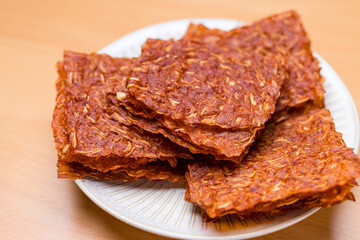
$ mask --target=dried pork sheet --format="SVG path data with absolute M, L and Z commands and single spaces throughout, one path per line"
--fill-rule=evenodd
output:
M 111 81 L 107 82 L 104 80 L 109 79 L 116 81 L 128 74 L 128 67 L 130 59 L 113 59 L 106 55 L 93 54 L 89 55 L 71 52 L 64 52 L 64 62 L 58 64 L 59 78 L 57 84 L 58 94 L 54 111 L 52 124 L 56 149 L 58 150 L 59 160 L 71 162 L 76 161 L 84 165 L 100 171 L 107 171 L 122 167 L 128 167 L 135 168 L 158 159 L 167 161 L 174 167 L 178 158 L 192 158 L 190 151 L 175 144 L 160 134 L 155 134 L 145 131 L 137 126 L 127 126 L 116 120 L 121 109 L 117 109 L 118 113 L 113 111 L 111 105 L 107 102 L 106 93 L 111 87 Z
M 107 179 L 123 181 L 133 181 L 145 179 L 152 181 L 156 181 L 167 180 L 171 182 L 177 182 L 185 184 L 186 183 L 185 176 L 185 168 L 180 166 L 172 167 L 168 163 L 164 162 L 151 162 L 137 168 L 120 167 L 110 171 L 104 172 L 85 166 L 78 162 L 58 161 L 58 178 L 65 178 L 76 179 L 90 177 L 100 179 Z
M 235 164 L 223 162 L 212 163 L 201 161 L 189 164 L 186 176 L 188 184 L 186 194 L 187 200 L 201 207 L 210 219 L 233 213 L 243 216 L 254 216 L 269 213 L 276 213 L 294 209 L 330 206 L 348 199 L 353 199 L 350 189 L 356 185 L 355 178 L 360 177 L 360 162 L 358 157 L 354 154 L 352 149 L 346 147 L 342 139 L 341 134 L 336 131 L 329 111 L 325 109 L 313 110 L 302 116 L 293 118 L 278 124 L 272 124 L 266 127 L 257 141 L 253 145 L 241 164 Z
M 305 194 L 301 194 L 302 199 L 298 201 L 296 196 L 289 198 L 277 201 L 264 205 L 259 204 L 259 205 L 252 209 L 238 213 L 232 214 L 242 219 L 247 218 L 267 217 L 271 217 L 282 214 L 292 211 L 301 209 L 304 210 L 317 207 L 328 207 L 337 204 L 341 203 L 346 200 L 356 201 L 351 189 L 358 184 L 353 180 L 342 186 L 336 186 L 320 193 L 309 193 L 308 198 Z M 211 218 L 204 212 L 202 212 L 202 217 L 204 221 L 213 221 L 218 218 Z
M 142 47 L 142 55 L 133 61 L 134 66 L 127 83 L 127 90 L 136 101 L 146 106 L 155 113 L 191 126 L 201 125 L 208 126 L 215 126 L 226 129 L 239 129 L 253 127 L 261 127 L 275 110 L 275 104 L 284 78 L 282 66 L 284 60 L 281 56 L 271 53 L 261 53 L 254 51 L 245 51 L 241 49 L 229 48 L 227 44 L 217 45 L 194 42 L 183 39 L 176 41 L 170 40 L 148 39 Z
M 320 69 L 318 61 L 312 54 L 310 40 L 301 22 L 300 16 L 294 11 L 289 11 L 283 13 L 270 16 L 248 25 L 234 29 L 228 32 L 216 29 L 209 29 L 202 25 L 197 25 L 191 24 L 188 29 L 184 37 L 192 41 L 205 42 L 215 45 L 226 45 L 232 48 L 240 48 L 249 51 L 267 52 L 269 51 L 278 54 L 284 55 L 286 59 L 285 63 L 287 70 L 286 78 L 276 107 L 276 111 L 286 111 L 287 109 L 301 106 L 309 102 L 319 107 L 324 107 L 323 98 L 324 90 L 322 85 L 323 79 L 320 74 Z

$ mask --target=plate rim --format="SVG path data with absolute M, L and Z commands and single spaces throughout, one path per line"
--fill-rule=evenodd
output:
M 341 78 L 338 74 L 328 62 L 316 52 L 312 51 L 315 58 L 319 60 L 319 64 L 320 62 L 322 69 L 324 65 L 326 67 L 328 71 L 330 71 L 332 76 L 337 79 L 337 82 L 345 93 L 347 94 L 345 96 L 350 104 L 351 109 L 355 119 L 355 145 L 353 149 L 356 155 L 358 153 L 360 145 L 360 133 L 359 118 L 359 114 L 354 100 L 350 92 Z
M 201 236 L 199 235 L 193 235 L 182 233 L 177 233 L 172 231 L 168 231 L 158 228 L 133 220 L 109 207 L 95 196 L 86 186 L 84 179 L 76 179 L 75 182 L 84 193 L 88 197 L 97 205 L 102 209 L 114 217 L 132 226 L 151 233 L 167 237 L 186 239 L 209 239 L 208 235 Z M 166 21 L 147 26 L 131 32 L 115 40 L 98 51 L 100 53 L 106 53 L 123 41 L 139 33 L 148 31 L 154 28 L 157 28 L 172 24 L 181 24 L 193 22 L 197 23 L 216 22 L 224 22 L 241 25 L 245 23 L 244 21 L 226 18 L 184 18 L 186 19 L 181 19 Z M 293 225 L 307 218 L 319 210 L 321 208 L 314 208 L 307 210 L 301 214 L 280 224 L 260 231 L 247 233 L 219 236 L 211 236 L 212 239 L 246 239 L 266 235 L 283 229 Z M 314 57 L 318 59 L 321 65 L 326 67 L 328 71 L 330 71 L 332 76 L 337 80 L 336 82 L 346 94 L 344 95 L 351 106 L 350 106 L 355 119 L 355 142 L 354 151 L 357 155 L 360 144 L 359 119 L 359 115 L 354 100 L 345 84 L 337 73 L 328 62 L 317 53 L 313 52 Z

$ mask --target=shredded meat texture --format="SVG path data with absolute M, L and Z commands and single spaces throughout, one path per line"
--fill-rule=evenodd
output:
M 351 198 L 350 190 L 355 184 L 354 179 L 360 176 L 360 161 L 350 148 L 345 147 L 341 134 L 336 131 L 329 111 L 324 109 L 313 110 L 302 116 L 292 118 L 280 123 L 267 126 L 248 154 L 240 165 L 229 163 L 212 163 L 200 161 L 189 164 L 186 176 L 188 184 L 186 194 L 186 199 L 201 207 L 210 219 L 233 213 L 245 216 L 287 209 L 305 208 L 329 206 Z
M 203 41 L 209 44 L 216 45 L 225 45 L 237 49 L 242 49 L 246 51 L 269 52 L 285 56 L 286 77 L 281 91 L 281 95 L 276 106 L 276 111 L 286 111 L 291 108 L 297 108 L 307 103 L 311 103 L 320 107 L 324 107 L 323 96 L 325 91 L 322 85 L 323 79 L 320 73 L 319 61 L 312 55 L 310 40 L 301 22 L 300 16 L 294 11 L 289 11 L 264 18 L 251 24 L 228 31 L 224 31 L 217 29 L 209 29 L 202 25 L 190 25 L 185 36 L 188 40 L 199 42 Z

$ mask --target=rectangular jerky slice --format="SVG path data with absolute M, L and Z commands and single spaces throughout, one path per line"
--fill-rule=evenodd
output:
M 320 74 L 320 69 L 318 60 L 312 55 L 310 40 L 301 22 L 300 16 L 294 11 L 288 11 L 283 13 L 270 16 L 248 25 L 234 29 L 228 32 L 217 29 L 209 29 L 202 25 L 197 25 L 191 24 L 188 29 L 184 37 L 196 41 L 204 41 L 216 45 L 229 45 L 234 48 L 240 48 L 249 51 L 257 51 L 261 52 L 268 51 L 279 54 L 284 55 L 286 59 L 285 64 L 287 71 L 286 77 L 281 91 L 281 95 L 277 103 L 276 112 L 282 111 L 286 111 L 290 108 L 299 107 L 310 102 L 313 106 L 324 107 L 323 99 L 324 91 L 322 84 L 324 80 Z
M 286 199 L 279 201 L 275 201 L 270 204 L 266 205 L 259 205 L 257 210 L 256 208 L 233 215 L 237 216 L 241 219 L 247 218 L 270 217 L 277 215 L 283 214 L 291 211 L 298 210 L 304 210 L 317 207 L 329 207 L 347 200 L 355 201 L 354 195 L 351 191 L 351 188 L 358 185 L 355 180 L 349 182 L 342 186 L 336 186 L 320 193 L 313 194 L 309 192 L 309 197 L 305 197 L 303 194 L 301 200 L 297 200 L 295 196 L 293 199 Z M 209 218 L 204 211 L 202 213 L 202 217 L 204 221 L 213 221 L 218 218 Z
M 155 113 L 165 117 L 194 127 L 198 125 L 211 126 L 227 129 L 238 129 L 260 127 L 268 120 L 275 109 L 275 105 L 284 77 L 282 66 L 284 59 L 280 56 L 269 52 L 265 54 L 254 51 L 245 51 L 241 49 L 230 48 L 226 45 L 215 46 L 204 43 L 191 42 L 186 39 L 181 39 L 177 41 L 169 40 L 170 41 L 148 39 L 142 47 L 142 55 L 133 61 L 133 66 L 126 86 L 135 107 L 139 102 Z
M 211 163 L 207 162 L 198 162 L 189 164 L 188 171 L 186 177 L 188 184 L 186 195 L 187 200 L 201 207 L 210 219 L 233 213 L 243 216 L 248 216 L 275 211 L 283 211 L 291 209 L 329 206 L 347 199 L 352 199 L 350 189 L 355 186 L 354 179 L 360 176 L 360 162 L 358 157 L 354 154 L 352 149 L 346 147 L 342 139 L 341 134 L 336 131 L 329 111 L 325 109 L 317 109 L 299 117 L 293 118 L 278 124 L 268 125 L 241 164 L 228 164 L 224 162 Z
M 64 52 L 64 62 L 58 65 L 59 77 L 57 84 L 58 94 L 52 124 L 56 147 L 58 151 L 59 160 L 71 162 L 76 161 L 84 165 L 103 171 L 113 170 L 119 167 L 129 167 L 134 168 L 159 159 L 167 161 L 175 166 L 178 158 L 192 158 L 191 153 L 186 149 L 175 144 L 160 134 L 154 134 L 146 131 L 136 126 L 127 126 L 114 119 L 114 115 L 108 105 L 105 94 L 105 89 L 110 88 L 104 81 L 105 78 L 117 79 L 125 76 L 127 70 L 121 67 L 129 64 L 130 59 L 119 59 L 115 60 L 108 56 L 95 54 L 89 55 L 70 52 Z

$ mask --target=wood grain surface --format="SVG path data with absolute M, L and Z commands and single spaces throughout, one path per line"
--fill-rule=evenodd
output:
M 68 0 L 56 1 L 8 1 L 0 0 L 0 145 L 0 239 L 135 239 L 167 239 L 132 227 L 114 218 L 102 210 L 87 198 L 71 180 L 57 180 L 56 175 L 56 152 L 54 148 L 50 124 L 54 105 L 56 72 L 55 63 L 62 58 L 62 50 L 72 50 L 84 52 L 94 52 L 129 32 L 160 22 L 177 19 L 211 17 L 238 19 L 248 21 L 255 20 L 268 15 L 290 9 L 297 9 L 302 16 L 303 22 L 312 40 L 312 48 L 328 61 L 339 74 L 350 91 L 359 109 L 360 105 L 360 0 L 334 1 L 283 0 L 269 1 L 160 0 L 152 1 L 139 0 L 125 1 L 98 1 L 92 0 L 72 1 Z M 257 239 L 340 239 L 360 239 L 360 202 L 347 202 L 338 206 L 321 210 L 305 220 L 288 228 Z M 354 189 L 355 196 L 360 200 L 360 187 Z

